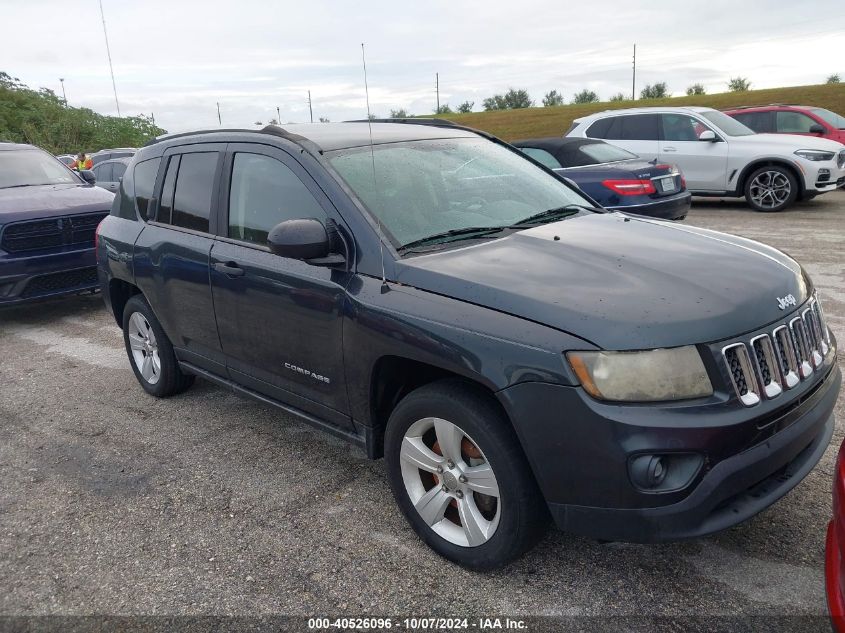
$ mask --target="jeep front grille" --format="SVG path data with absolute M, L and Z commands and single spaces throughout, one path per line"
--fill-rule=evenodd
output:
M 761 398 L 772 399 L 778 397 L 782 392 L 793 388 L 822 368 L 824 362 L 832 348 L 832 341 L 820 303 L 815 296 L 808 301 L 804 310 L 784 324 L 779 325 L 770 333 L 759 334 L 746 342 L 737 342 L 723 348 L 722 352 L 736 395 L 745 406 L 752 406 L 760 402 Z

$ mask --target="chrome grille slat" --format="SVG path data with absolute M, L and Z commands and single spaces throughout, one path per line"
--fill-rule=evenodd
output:
M 815 312 L 812 308 L 812 302 L 802 313 L 802 318 L 808 338 L 808 348 L 814 369 L 822 365 L 824 357 L 821 351 L 821 333 L 815 317 Z
M 797 357 L 796 357 L 791 335 L 787 325 L 782 325 L 774 330 L 773 335 L 774 341 L 780 364 L 781 372 L 784 379 L 784 385 L 788 390 L 794 387 L 800 382 L 799 373 L 799 365 Z
M 751 350 L 757 371 L 757 375 L 764 394 L 768 399 L 775 398 L 783 392 L 783 380 L 781 376 L 779 363 L 775 356 L 774 348 L 768 334 L 764 334 L 751 339 Z
M 796 355 L 799 365 L 799 374 L 802 379 L 809 378 L 813 372 L 813 368 L 811 364 L 811 354 L 806 331 L 802 317 L 797 316 L 789 322 L 789 326 Z
M 722 353 L 729 370 L 733 386 L 740 401 L 747 406 L 752 406 L 760 402 L 760 391 L 748 351 L 744 343 L 736 343 L 723 348 Z
M 830 349 L 831 342 L 830 337 L 830 332 L 827 327 L 823 309 L 820 302 L 818 299 L 814 299 L 812 307 L 816 317 L 821 338 L 821 348 L 822 356 L 826 357 Z

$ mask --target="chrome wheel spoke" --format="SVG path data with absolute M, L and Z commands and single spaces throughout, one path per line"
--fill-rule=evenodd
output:
M 140 351 L 144 349 L 146 341 L 142 337 L 137 334 L 130 333 L 128 336 L 130 344 L 131 349 Z
M 458 501 L 458 509 L 462 527 L 469 546 L 475 546 L 480 545 L 487 541 L 489 537 L 488 531 L 490 526 L 488 521 L 483 517 L 474 500 L 471 496 L 466 496 Z
M 444 492 L 439 486 L 435 486 L 420 498 L 415 505 L 415 508 L 427 525 L 432 526 L 442 520 L 452 497 Z
M 440 451 L 444 457 L 454 463 L 458 463 L 463 461 L 461 454 L 461 442 L 464 436 L 463 432 L 455 425 L 445 420 L 437 418 L 434 421 L 435 432 Z
M 499 497 L 499 490 L 497 481 L 492 469 L 487 463 L 464 469 L 463 473 L 467 480 L 466 486 L 472 490 L 479 493 L 494 497 Z
M 153 378 L 154 374 L 153 364 L 151 355 L 147 355 L 144 359 L 141 366 L 140 371 L 142 375 L 145 379 L 149 381 Z
M 426 446 L 421 437 L 406 437 L 403 440 L 400 452 L 400 457 L 404 460 L 423 470 L 430 472 L 437 472 L 438 467 L 442 468 L 445 458 L 437 454 Z

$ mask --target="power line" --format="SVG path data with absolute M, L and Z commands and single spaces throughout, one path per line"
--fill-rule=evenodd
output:
M 111 56 L 110 51 L 108 38 L 102 3 L 102 0 L 99 0 L 99 5 L 103 27 L 106 46 L 107 50 L 107 54 L 114 94 L 118 117 L 121 116 L 115 81 Z

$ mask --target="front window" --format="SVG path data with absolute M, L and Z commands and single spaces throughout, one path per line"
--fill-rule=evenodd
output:
M 845 117 L 831 111 L 821 108 L 813 108 L 809 111 L 817 116 L 833 127 L 839 129 L 845 129 Z
M 337 151 L 329 154 L 329 161 L 387 233 L 396 247 L 400 248 L 432 236 L 473 227 L 493 229 L 512 226 L 533 216 L 572 205 L 592 205 L 564 183 L 514 152 L 493 142 L 475 138 L 461 138 L 375 145 L 371 150 L 369 146 Z
M 751 135 L 755 134 L 755 132 L 735 119 L 719 111 L 713 110 L 709 110 L 697 113 L 712 123 L 725 135 L 734 137 Z
M 42 185 L 73 184 L 82 184 L 80 180 L 54 157 L 39 150 L 9 150 L 0 152 L 0 189 L 6 188 Z

